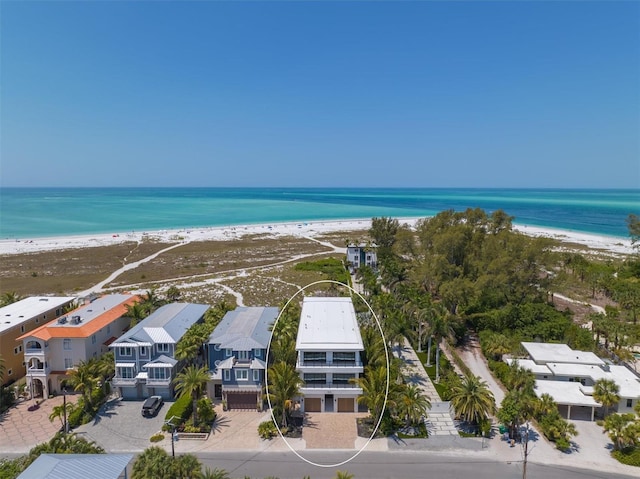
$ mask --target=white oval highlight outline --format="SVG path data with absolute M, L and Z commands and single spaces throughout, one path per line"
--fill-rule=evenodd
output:
M 280 436 L 291 451 L 299 458 L 311 465 L 323 468 L 331 468 L 341 466 L 356 458 L 369 444 L 377 432 L 381 423 L 386 407 L 388 398 L 390 382 L 390 363 L 389 354 L 386 341 L 382 327 L 373 309 L 364 297 L 358 292 L 350 286 L 338 281 L 332 280 L 320 280 L 309 284 L 299 289 L 285 304 L 273 325 L 269 342 L 266 353 L 267 361 L 269 357 L 270 347 L 277 324 L 282 314 L 287 308 L 291 301 L 308 288 L 323 283 L 331 283 L 346 287 L 350 291 L 358 296 L 367 306 L 371 312 L 375 320 L 383 340 L 387 368 L 386 389 L 382 412 L 374 429 L 371 435 L 365 444 L 351 457 L 341 462 L 333 464 L 318 464 L 304 457 L 295 450 L 289 443 L 283 435 L 281 430 L 273 414 L 273 408 L 269 397 L 268 378 L 268 366 L 265 370 L 265 380 L 266 396 L 272 420 Z

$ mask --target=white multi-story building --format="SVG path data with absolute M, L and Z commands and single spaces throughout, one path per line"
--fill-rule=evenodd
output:
M 101 297 L 70 312 L 65 315 L 38 328 L 18 338 L 23 342 L 25 359 L 27 366 L 27 386 L 34 396 L 46 397 L 53 392 L 61 392 L 62 383 L 67 379 L 66 372 L 73 368 L 81 361 L 85 361 L 108 352 L 108 345 L 130 325 L 130 318 L 126 317 L 127 307 L 141 300 L 137 295 L 114 294 Z
M 297 357 L 296 368 L 305 384 L 301 389 L 300 408 L 302 412 L 358 412 L 357 398 L 362 394 L 362 389 L 351 381 L 363 375 L 361 355 L 364 348 L 352 301 L 350 297 L 305 297 L 303 302 L 296 343 Z
M 352 274 L 362 266 L 367 266 L 376 269 L 377 267 L 377 254 L 374 246 L 372 247 L 362 244 L 349 244 L 347 247 L 347 262 L 349 266 L 349 269 Z
M 596 409 L 603 406 L 593 398 L 594 385 L 598 379 L 610 379 L 618 385 L 620 399 L 618 405 L 613 408 L 620 413 L 633 412 L 635 406 L 640 399 L 640 378 L 633 372 L 623 366 L 608 364 L 592 352 L 574 350 L 565 344 L 522 342 L 523 347 L 530 357 L 526 359 L 517 359 L 518 364 L 522 367 L 533 372 L 536 379 L 535 392 L 538 397 L 545 393 L 550 395 L 559 406 L 566 407 L 567 417 L 571 418 L 572 407 L 576 409 L 586 409 L 593 421 Z M 505 359 L 509 364 L 516 359 Z

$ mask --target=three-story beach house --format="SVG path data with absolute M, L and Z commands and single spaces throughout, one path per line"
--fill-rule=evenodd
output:
M 208 347 L 209 366 L 211 373 L 211 380 L 209 384 L 209 396 L 225 401 L 229 409 L 261 409 L 265 375 L 267 350 L 271 335 L 270 326 L 276 321 L 279 311 L 277 307 L 240 307 L 227 313 L 210 336 Z
M 75 298 L 71 297 L 57 297 L 36 296 L 29 297 L 0 308 L 0 355 L 4 362 L 5 371 L 4 380 L 0 383 L 1 387 L 25 376 L 26 372 L 23 342 L 17 339 L 23 335 L 64 314 L 65 310 L 72 304 Z
M 185 303 L 172 303 L 161 307 L 121 336 L 109 346 L 114 350 L 116 374 L 112 381 L 113 386 L 117 388 L 123 399 L 141 399 L 156 394 L 166 399 L 172 399 L 174 395 L 173 379 L 183 366 L 182 362 L 175 359 L 175 349 L 178 342 L 191 326 L 204 320 L 204 316 L 209 307 L 208 305 Z
M 303 302 L 296 343 L 297 357 L 296 369 L 305 383 L 301 389 L 300 408 L 302 412 L 358 412 L 357 399 L 362 393 L 362 389 L 351 381 L 363 375 L 361 356 L 364 347 L 351 297 L 305 297 Z
M 350 273 L 354 273 L 362 266 L 367 266 L 373 269 L 377 269 L 377 254 L 374 246 L 368 246 L 364 244 L 349 244 L 347 247 L 347 261 Z
M 17 339 L 23 341 L 25 360 L 27 367 L 27 387 L 33 396 L 41 396 L 45 397 L 54 392 L 60 392 L 67 377 L 67 371 L 74 368 L 79 362 L 98 357 L 107 352 L 109 344 L 129 326 L 130 318 L 126 317 L 127 307 L 141 300 L 138 296 L 123 294 L 104 295 L 87 303 L 61 317 L 37 328 Z

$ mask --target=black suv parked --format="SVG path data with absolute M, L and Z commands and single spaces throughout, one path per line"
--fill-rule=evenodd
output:
M 161 407 L 163 403 L 162 397 L 158 396 L 152 396 L 147 398 L 144 403 L 142 407 L 142 415 L 146 417 L 151 417 L 155 416 Z

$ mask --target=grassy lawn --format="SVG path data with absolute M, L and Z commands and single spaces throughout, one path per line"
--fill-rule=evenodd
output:
M 436 351 L 432 350 L 432 365 L 428 367 L 425 365 L 427 361 L 427 352 L 417 352 L 418 357 L 423 367 L 432 381 L 437 392 L 441 399 L 444 400 L 448 396 L 448 392 L 446 387 L 441 384 L 435 382 L 436 375 L 435 358 L 435 352 Z M 442 376 L 443 370 L 449 367 L 449 361 L 441 352 L 440 357 L 440 366 L 441 380 Z

